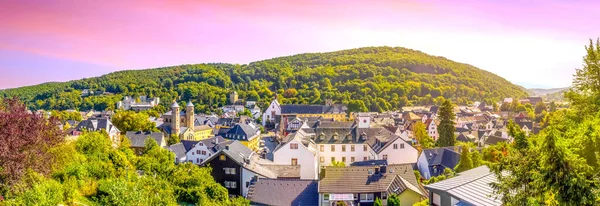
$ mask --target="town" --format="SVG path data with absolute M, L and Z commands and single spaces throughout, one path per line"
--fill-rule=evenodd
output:
M 158 118 L 152 117 L 147 118 L 154 125 L 149 130 L 127 131 L 111 123 L 121 112 L 140 112 L 151 109 L 159 104 L 160 98 L 126 97 L 116 105 L 117 111 L 65 111 L 81 115 L 81 121 L 66 118 L 59 126 L 68 135 L 67 139 L 72 141 L 85 132 L 104 131 L 115 146 L 126 140 L 137 155 L 141 155 L 149 141 L 155 141 L 158 145 L 174 154 L 176 164 L 191 163 L 200 167 L 211 167 L 213 179 L 227 189 L 231 197 L 241 196 L 250 200 L 252 205 L 374 205 L 378 202 L 384 205 L 395 205 L 389 202 L 398 201 L 401 205 L 428 204 L 439 205 L 502 205 L 488 184 L 496 180 L 489 169 L 481 163 L 484 155 L 494 155 L 492 147 L 514 142 L 509 130 L 516 128 L 526 135 L 538 133 L 541 129 L 539 114 L 557 110 L 555 102 L 545 102 L 539 97 L 529 97 L 522 99 L 507 98 L 489 105 L 484 102 L 475 102 L 470 105 L 456 105 L 450 104 L 403 107 L 397 111 L 379 112 L 350 112 L 347 106 L 328 99 L 324 105 L 294 104 L 281 104 L 275 95 L 272 101 L 261 103 L 267 106 L 259 109 L 259 102 L 239 99 L 237 92 L 232 91 L 228 98 L 229 105 L 223 106 L 221 115 L 195 113 L 195 106 L 192 102 L 183 100 L 185 106 L 172 102 L 169 110 Z M 442 121 L 449 118 L 452 143 L 443 143 Z M 37 115 L 50 117 L 52 112 L 34 111 Z M 470 166 L 460 166 L 463 159 L 469 159 Z M 463 193 L 477 187 L 478 193 Z

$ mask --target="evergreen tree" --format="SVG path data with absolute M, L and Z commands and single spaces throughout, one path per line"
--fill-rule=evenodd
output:
M 524 150 L 528 148 L 528 140 L 527 140 L 525 132 L 521 130 L 521 128 L 511 120 L 508 124 L 507 127 L 509 131 L 509 135 L 513 137 L 514 139 L 515 148 L 517 148 L 519 150 Z
M 456 142 L 456 138 L 454 134 L 455 130 L 455 125 L 454 121 L 455 119 L 455 115 L 453 112 L 453 105 L 451 101 L 447 99 L 441 106 L 439 109 L 438 116 L 440 120 L 440 124 L 438 127 L 438 135 L 439 133 L 438 145 L 442 147 L 450 146 L 454 146 Z
M 455 168 L 455 172 L 461 172 L 472 169 L 473 167 L 473 162 L 471 158 L 471 154 L 469 145 L 467 144 L 463 144 L 461 150 L 461 156 L 458 164 Z

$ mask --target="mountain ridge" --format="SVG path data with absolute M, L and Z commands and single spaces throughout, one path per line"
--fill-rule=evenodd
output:
M 53 82 L 10 89 L 0 90 L 0 96 L 18 96 L 32 108 L 39 109 L 112 109 L 112 104 L 124 95 L 137 96 L 141 95 L 158 96 L 167 101 L 189 99 L 196 103 L 206 105 L 205 110 L 210 111 L 227 103 L 227 93 L 234 90 L 240 92 L 240 97 L 252 100 L 267 101 L 273 98 L 275 92 L 283 103 L 323 103 L 325 99 L 332 99 L 337 102 L 346 103 L 355 100 L 363 101 L 368 110 L 376 111 L 397 108 L 404 105 L 417 104 L 436 104 L 442 98 L 450 98 L 461 104 L 473 101 L 496 101 L 505 97 L 523 97 L 527 95 L 522 88 L 495 74 L 464 63 L 455 62 L 444 57 L 429 55 L 421 51 L 399 47 L 365 47 L 331 52 L 307 53 L 272 58 L 244 64 L 213 63 L 189 64 L 149 69 L 116 71 L 101 76 L 63 82 Z M 92 89 L 116 94 L 111 96 L 80 97 L 82 89 Z M 63 100 L 66 96 L 75 100 Z M 95 106 L 99 103 L 105 106 Z

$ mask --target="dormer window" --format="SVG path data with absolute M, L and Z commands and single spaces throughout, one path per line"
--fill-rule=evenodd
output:
M 338 136 L 339 136 L 337 132 L 333 134 L 333 138 L 334 140 L 338 140 Z

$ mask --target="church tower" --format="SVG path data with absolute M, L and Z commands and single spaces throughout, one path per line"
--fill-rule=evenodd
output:
M 192 128 L 193 130 L 195 117 L 194 112 L 194 106 L 190 99 L 187 104 L 186 107 L 186 127 L 191 128 Z
M 171 105 L 172 118 L 171 125 L 171 133 L 174 134 L 179 135 L 180 131 L 181 116 L 180 115 L 180 108 L 176 101 Z

